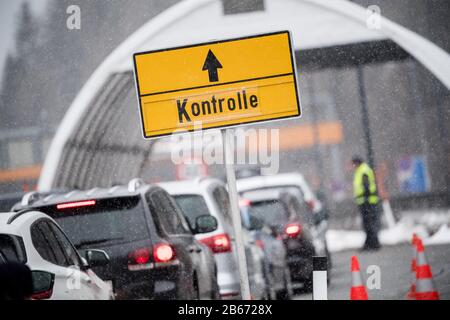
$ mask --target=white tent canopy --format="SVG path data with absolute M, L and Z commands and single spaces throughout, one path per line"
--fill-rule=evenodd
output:
M 224 15 L 221 1 L 211 1 L 188 1 L 184 6 L 180 5 L 174 13 L 180 12 L 181 17 L 175 19 L 167 26 L 155 34 L 144 32 L 140 44 L 132 48 L 136 52 L 222 39 L 233 38 L 282 30 L 292 30 L 293 42 L 296 50 L 308 49 L 385 39 L 384 35 L 344 16 L 335 13 L 304 1 L 292 0 L 271 0 L 265 2 L 265 11 L 228 15 Z M 125 59 L 121 69 L 131 70 L 131 59 Z
M 64 147 L 85 113 L 89 111 L 89 105 L 113 73 L 132 71 L 132 55 L 136 52 L 177 46 L 200 42 L 237 37 L 280 30 L 288 30 L 292 32 L 295 50 L 314 49 L 357 43 L 391 39 L 420 62 L 448 88 L 450 88 L 450 55 L 426 39 L 382 17 L 379 30 L 370 29 L 365 25 L 369 15 L 366 9 L 345 0 L 265 0 L 265 10 L 262 11 L 232 15 L 224 15 L 221 0 L 184 0 L 157 16 L 134 33 L 105 60 L 86 83 L 67 112 L 53 140 L 43 167 L 37 190 L 43 191 L 51 189 Z

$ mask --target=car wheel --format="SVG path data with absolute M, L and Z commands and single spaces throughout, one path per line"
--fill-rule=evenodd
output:
M 287 289 L 283 289 L 283 290 L 277 292 L 277 300 L 291 300 L 291 296 L 289 294 Z
M 268 284 L 267 284 L 265 292 L 265 295 L 264 300 L 272 300 L 276 299 L 276 292 L 275 292 L 272 290 L 270 285 Z
M 263 263 L 262 262 L 262 267 L 264 279 L 265 284 L 264 297 L 261 298 L 264 300 L 272 300 L 276 299 L 276 294 L 275 290 L 271 289 L 273 288 L 273 281 L 270 276 L 270 272 L 267 269 L 265 264 Z
M 217 268 L 215 265 L 214 272 L 214 278 L 212 282 L 212 288 L 211 299 L 214 300 L 221 300 L 220 291 L 217 279 L 218 279 L 217 272 Z
M 285 272 L 284 279 L 284 288 L 276 293 L 276 299 L 279 300 L 290 300 L 292 297 L 292 288 L 290 280 L 290 276 L 289 272 Z
M 311 278 L 310 278 L 303 280 L 303 287 L 302 291 L 309 293 L 311 293 L 313 289 L 313 282 Z
M 199 287 L 198 280 L 196 273 L 194 273 L 193 278 L 193 293 L 192 298 L 195 300 L 200 300 L 200 291 Z
M 331 276 L 332 262 L 332 257 L 330 251 L 328 250 L 328 246 L 326 246 L 327 265 L 327 285 L 329 285 L 331 280 Z

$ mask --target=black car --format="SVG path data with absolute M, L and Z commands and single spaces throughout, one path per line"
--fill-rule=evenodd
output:
M 294 195 L 284 192 L 276 190 L 260 190 L 258 191 L 250 191 L 245 193 L 245 198 L 247 202 L 247 207 L 250 214 L 264 221 L 272 230 L 273 234 L 283 241 L 286 252 L 286 260 L 290 273 L 294 289 L 299 287 L 294 284 L 301 284 L 303 289 L 312 290 L 312 258 L 316 253 L 316 249 L 314 245 L 313 238 L 309 229 L 308 212 L 306 207 L 300 203 Z
M 191 230 L 177 205 L 168 193 L 159 187 L 145 184 L 140 179 L 131 180 L 128 186 L 117 186 L 107 189 L 96 188 L 88 191 L 72 191 L 68 193 L 33 197 L 34 201 L 24 207 L 24 203 L 15 206 L 14 210 L 28 208 L 37 209 L 53 217 L 64 230 L 79 251 L 94 248 L 105 250 L 110 258 L 110 264 L 104 267 L 93 269 L 100 278 L 111 281 L 118 299 L 138 299 L 142 298 L 161 299 L 200 299 L 217 298 L 218 292 L 214 259 L 208 250 L 194 239 L 193 233 L 211 232 L 217 228 L 217 221 L 209 215 L 197 217 L 195 230 Z

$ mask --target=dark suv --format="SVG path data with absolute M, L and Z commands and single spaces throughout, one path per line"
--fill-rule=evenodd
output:
M 29 208 L 36 209 L 49 215 L 55 219 L 72 241 L 77 249 L 81 251 L 95 247 L 106 251 L 110 258 L 110 264 L 104 267 L 94 268 L 95 273 L 103 279 L 112 281 L 117 298 L 130 299 L 146 298 L 159 299 L 182 299 L 213 298 L 218 296 L 214 259 L 208 250 L 194 239 L 193 233 L 212 232 L 217 226 L 217 222 L 212 216 L 199 216 L 193 229 L 189 226 L 177 205 L 168 193 L 159 187 L 145 184 L 141 180 L 135 179 L 126 186 L 117 186 L 107 189 L 96 188 L 88 191 L 73 191 L 63 194 L 52 194 L 41 197 L 37 194 L 27 199 L 34 199 L 27 204 L 25 200 L 14 207 L 14 210 Z

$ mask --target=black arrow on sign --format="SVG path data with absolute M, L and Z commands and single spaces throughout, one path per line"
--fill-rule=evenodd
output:
M 208 70 L 209 76 L 209 81 L 212 82 L 219 82 L 217 69 L 222 67 L 221 63 L 218 60 L 211 50 L 209 50 L 202 69 L 203 71 Z

